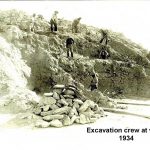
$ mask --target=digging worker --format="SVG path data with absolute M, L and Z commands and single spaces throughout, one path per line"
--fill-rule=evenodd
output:
M 67 52 L 67 57 L 69 57 L 69 51 L 71 54 L 72 59 L 73 57 L 73 48 L 74 40 L 70 37 L 69 36 L 66 40 L 66 44 Z
M 35 24 L 36 14 L 35 13 L 32 15 L 30 27 L 30 33 L 31 31 L 34 32 L 35 30 Z
M 107 45 L 108 43 L 108 34 L 106 30 L 101 30 L 101 33 L 102 37 L 100 41 L 101 44 Z
M 105 46 L 104 45 L 100 51 L 99 56 L 100 59 L 108 59 L 110 56 L 109 52 L 107 51 L 107 47 Z
M 80 16 L 79 18 L 78 18 L 74 20 L 73 19 L 72 28 L 72 33 L 78 33 L 79 31 L 79 26 L 81 18 Z
M 96 73 L 94 71 L 91 76 L 92 76 L 92 78 L 90 86 L 91 91 L 98 89 L 98 78 Z
M 50 21 L 51 29 L 52 32 L 57 31 L 57 27 L 58 19 L 57 17 L 58 11 L 54 11 L 54 13 Z

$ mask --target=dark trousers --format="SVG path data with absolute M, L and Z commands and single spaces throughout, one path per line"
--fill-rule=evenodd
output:
M 97 90 L 97 86 L 95 85 L 91 85 L 91 91 L 95 90 L 96 88 Z
M 67 45 L 67 57 L 69 57 L 69 51 L 71 54 L 72 59 L 73 57 L 73 46 L 74 45 L 71 44 Z
M 109 58 L 105 55 L 99 55 L 99 58 L 102 59 L 107 59 Z
M 50 22 L 51 26 L 51 31 L 54 32 L 52 31 L 57 31 L 57 23 L 55 21 L 51 20 Z

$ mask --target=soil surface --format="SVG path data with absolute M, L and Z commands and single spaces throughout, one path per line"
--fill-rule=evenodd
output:
M 73 147 L 71 149 L 75 149 L 79 148 L 85 149 L 89 149 L 101 147 L 108 148 L 116 147 L 116 149 L 120 149 L 123 146 L 128 149 L 136 147 L 138 149 L 142 148 L 143 145 L 147 147 L 149 142 L 150 134 L 148 133 L 126 133 L 126 135 L 134 135 L 134 141 L 120 141 L 119 138 L 120 135 L 123 135 L 123 133 L 87 133 L 87 128 L 89 127 L 93 129 L 104 129 L 113 128 L 118 129 L 120 128 L 124 130 L 126 128 L 132 129 L 136 129 L 149 128 L 150 126 L 150 119 L 148 119 L 131 115 L 120 114 L 105 112 L 107 116 L 99 119 L 96 123 L 90 124 L 80 125 L 76 125 L 60 128 L 49 128 L 41 129 L 33 128 L 31 122 L 19 120 L 15 119 L 16 115 L 4 114 L 0 114 L 0 122 L 1 126 L 0 131 L 0 136 L 1 146 L 5 148 L 2 148 L 6 150 L 12 149 L 10 150 L 16 150 L 23 149 L 21 150 L 32 149 L 47 149 L 51 148 L 60 149 L 64 148 L 66 149 L 70 149 L 69 147 Z M 146 115 L 146 116 L 150 115 L 150 106 L 128 105 L 128 108 L 122 111 L 131 112 L 142 115 Z M 150 100 L 130 100 L 130 102 L 139 103 L 144 103 L 149 104 Z M 25 114 L 20 114 L 21 117 Z M 126 102 L 129 100 L 123 100 Z

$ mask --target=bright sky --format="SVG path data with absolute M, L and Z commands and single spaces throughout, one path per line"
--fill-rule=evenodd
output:
M 54 10 L 58 10 L 59 12 L 59 16 L 60 18 L 64 18 L 70 20 L 72 20 L 77 17 L 82 17 L 81 23 L 85 23 L 89 25 L 91 25 L 102 28 L 107 28 L 112 30 L 116 32 L 120 32 L 124 34 L 127 38 L 131 39 L 131 40 L 140 44 L 145 48 L 149 49 L 150 51 L 150 2 L 148 1 L 8 1 L 0 1 L 0 9 L 10 9 L 15 8 L 19 10 L 23 10 L 31 14 L 34 12 L 36 12 L 43 15 L 45 18 L 49 20 Z

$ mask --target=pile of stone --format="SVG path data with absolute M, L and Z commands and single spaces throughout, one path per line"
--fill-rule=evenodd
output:
M 43 100 L 39 102 L 34 111 L 36 115 L 40 116 L 40 118 L 35 124 L 36 127 L 48 127 L 50 126 L 55 127 L 59 127 L 71 125 L 74 123 L 82 124 L 91 123 L 95 122 L 97 119 L 104 115 L 103 110 L 94 102 L 90 100 L 81 99 L 78 95 L 77 93 L 78 89 L 74 86 L 70 85 L 69 86 L 61 85 L 55 85 L 53 88 L 53 92 L 44 94 L 44 98 Z

